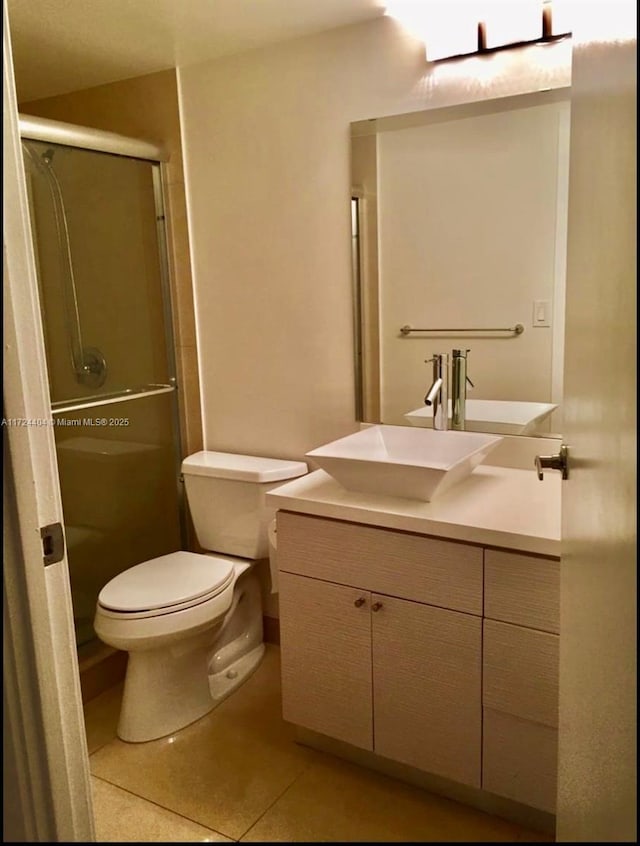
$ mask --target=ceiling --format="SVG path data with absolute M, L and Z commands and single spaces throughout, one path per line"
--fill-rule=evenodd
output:
M 385 0 L 7 0 L 18 101 L 24 102 L 142 75 L 177 66 L 199 62 L 310 34 L 375 18 L 384 14 Z

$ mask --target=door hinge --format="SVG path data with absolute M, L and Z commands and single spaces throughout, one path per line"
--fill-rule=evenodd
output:
M 58 562 L 63 559 L 65 551 L 65 543 L 62 525 L 60 522 L 41 527 L 40 531 L 43 549 L 43 557 L 44 565 L 47 566 Z

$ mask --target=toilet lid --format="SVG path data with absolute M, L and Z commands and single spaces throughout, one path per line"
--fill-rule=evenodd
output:
M 226 588 L 233 580 L 234 567 L 230 561 L 222 557 L 179 551 L 140 563 L 114 577 L 100 592 L 98 602 L 101 606 L 116 611 L 127 613 L 158 610 L 179 606 L 183 608 L 216 595 Z

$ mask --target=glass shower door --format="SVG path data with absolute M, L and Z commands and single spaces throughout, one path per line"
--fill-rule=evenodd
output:
M 92 622 L 99 590 L 116 574 L 141 561 L 182 548 L 177 401 L 166 274 L 159 164 L 152 161 L 23 139 L 52 407 L 51 423 L 55 434 L 78 646 L 95 638 Z

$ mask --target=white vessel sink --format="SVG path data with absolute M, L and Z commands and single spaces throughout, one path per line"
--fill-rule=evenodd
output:
M 558 407 L 557 404 L 520 401 L 508 401 L 467 399 L 465 406 L 466 431 L 480 430 L 485 431 L 489 428 L 492 432 L 506 434 L 527 434 L 531 432 Z M 411 425 L 419 427 L 432 427 L 433 413 L 431 408 L 423 406 L 404 415 Z M 449 401 L 449 417 L 451 417 L 451 401 Z
M 502 436 L 472 432 L 443 431 L 381 424 L 369 427 L 310 451 L 306 455 L 344 487 L 353 491 L 404 497 L 428 502 L 471 474 L 501 440 Z

